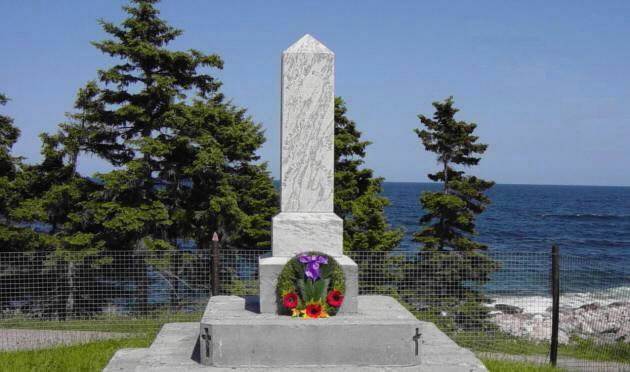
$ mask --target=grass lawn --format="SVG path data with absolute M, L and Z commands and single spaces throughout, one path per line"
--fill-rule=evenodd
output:
M 63 321 L 57 322 L 15 318 L 0 320 L 0 328 L 9 328 L 100 331 L 130 333 L 130 338 L 98 341 L 80 345 L 58 347 L 33 351 L 0 352 L 0 372 L 9 371 L 100 371 L 119 348 L 148 347 L 163 324 L 169 322 L 199 321 L 202 313 L 163 313 L 157 312 L 143 319 L 135 319 L 127 317 L 98 317 L 88 320 Z M 546 342 L 535 342 L 520 338 L 513 337 L 497 331 L 489 333 L 467 331 L 446 332 L 460 345 L 476 352 L 483 352 L 525 355 L 547 355 L 550 345 Z M 560 356 L 588 360 L 626 362 L 630 359 L 630 345 L 622 342 L 605 345 L 586 340 L 572 339 L 570 345 L 560 345 L 559 352 Z M 560 371 L 547 366 L 523 362 L 483 359 L 490 371 Z
M 117 350 L 123 348 L 148 347 L 155 336 L 154 332 L 123 339 L 99 341 L 79 345 L 58 347 L 47 349 L 11 352 L 0 352 L 0 372 L 7 372 L 32 371 L 51 372 L 76 371 L 101 371 L 107 364 L 109 360 Z
M 202 313 L 154 313 L 144 319 L 136 319 L 125 317 L 98 317 L 87 320 L 80 320 L 56 321 L 15 318 L 3 319 L 0 323 L 0 328 L 75 331 L 94 331 L 132 333 L 130 337 L 119 339 L 98 341 L 77 345 L 56 347 L 45 349 L 22 351 L 0 352 L 0 372 L 35 371 L 57 372 L 74 371 L 101 371 L 107 364 L 109 360 L 118 349 L 148 347 L 163 324 L 169 322 L 182 322 L 199 321 Z
M 109 360 L 119 348 L 148 347 L 154 338 L 154 333 L 131 338 L 115 340 L 100 341 L 79 345 L 59 347 L 32 351 L 0 352 L 0 372 L 14 372 L 27 371 L 40 372 L 91 371 L 101 371 L 107 364 Z M 520 362 L 499 361 L 485 359 L 484 363 L 490 371 L 511 372 L 557 372 L 561 370 L 546 366 L 542 366 Z
M 92 331 L 115 332 L 127 333 L 142 332 L 152 332 L 160 329 L 163 324 L 171 322 L 196 322 L 201 320 L 202 312 L 192 312 L 190 313 L 155 313 L 136 318 L 121 316 L 103 316 L 82 320 L 68 320 L 64 321 L 44 320 L 37 320 L 14 317 L 0 320 L 0 328 L 23 329 L 83 331 Z
M 484 332 L 467 330 L 461 331 L 455 331 L 452 322 L 439 316 L 433 311 L 418 311 L 407 305 L 408 309 L 419 319 L 433 323 L 461 346 L 468 348 L 475 352 L 490 352 L 521 355 L 547 355 L 549 351 L 549 342 L 539 342 L 512 336 L 491 327 Z M 591 340 L 587 340 L 576 337 L 572 337 L 569 343 L 564 345 L 559 345 L 558 352 L 559 356 L 598 361 L 606 361 L 627 363 L 630 358 L 630 344 L 622 341 L 606 344 L 601 344 Z
M 449 335 L 460 345 L 476 352 L 495 352 L 508 354 L 527 355 L 547 355 L 549 352 L 549 342 L 537 342 L 511 336 L 498 332 L 492 335 L 474 332 L 461 332 L 461 333 Z M 558 352 L 559 356 L 580 359 L 600 361 L 622 362 L 627 363 L 630 358 L 630 344 L 622 341 L 609 344 L 598 344 L 592 340 L 586 340 L 578 338 L 573 338 L 568 345 L 559 345 Z
M 5 372 L 33 371 L 34 372 L 101 371 L 116 351 L 121 348 L 140 347 L 148 347 L 153 339 L 154 335 L 143 335 L 145 336 L 116 340 L 98 341 L 81 345 L 69 346 L 32 351 L 6 352 L 0 354 L 0 371 Z M 561 370 L 546 366 L 517 362 L 490 360 L 484 359 L 484 363 L 491 372 L 557 372 Z
M 504 361 L 497 360 L 483 359 L 483 362 L 490 372 L 558 372 L 563 371 L 562 369 L 552 368 L 554 367 L 527 363 L 522 362 Z

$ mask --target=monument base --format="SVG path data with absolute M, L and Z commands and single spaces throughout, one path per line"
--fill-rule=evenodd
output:
M 417 365 L 420 361 L 420 322 L 391 297 L 379 296 L 360 296 L 359 312 L 355 314 L 343 314 L 323 319 L 303 319 L 282 315 L 258 313 L 258 297 L 250 297 L 246 299 L 232 296 L 218 296 L 210 300 L 201 322 L 200 335 L 201 363 L 221 367 L 242 367 L 247 366 L 282 367 L 302 365 L 353 365 L 357 366 L 370 365 L 397 366 Z
M 336 257 L 343 255 L 343 220 L 334 213 L 281 212 L 272 218 L 272 246 L 273 256 L 294 256 L 295 254 L 310 251 L 319 251 Z
M 273 314 L 277 313 L 278 307 L 276 291 L 278 276 L 291 257 L 283 257 L 267 256 L 259 258 L 259 272 L 260 300 L 259 309 L 261 313 L 269 313 Z M 334 258 L 341 267 L 344 273 L 345 279 L 345 296 L 344 301 L 340 309 L 340 313 L 356 313 L 358 309 L 357 296 L 358 298 L 358 266 L 352 259 L 347 256 L 339 256 Z
M 326 319 L 295 319 L 267 314 L 256 314 L 255 309 L 256 300 L 227 296 L 219 296 L 212 299 L 201 326 L 201 336 L 199 323 L 172 323 L 164 325 L 150 348 L 122 349 L 115 354 L 104 371 L 109 372 L 154 371 L 175 372 L 192 371 L 233 372 L 246 371 L 265 372 L 314 371 L 321 372 L 344 371 L 354 372 L 399 371 L 429 371 L 460 372 L 487 371 L 483 364 L 468 350 L 460 347 L 431 323 L 418 321 L 392 298 L 380 296 L 359 296 L 359 314 L 338 316 Z M 246 362 L 253 364 L 239 367 L 212 366 L 200 363 L 205 355 L 212 355 L 205 362 L 212 360 L 241 364 Z M 418 339 L 418 356 L 415 345 L 416 327 L 421 335 Z M 304 361 L 295 356 L 294 352 L 298 352 Z M 263 334 L 271 329 L 273 334 Z M 207 337 L 204 328 L 209 328 Z M 283 336 L 289 337 L 285 342 Z M 296 333 L 301 335 L 298 340 Z

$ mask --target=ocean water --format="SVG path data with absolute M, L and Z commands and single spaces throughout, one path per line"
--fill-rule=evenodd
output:
M 525 185 L 496 185 L 488 193 L 493 203 L 477 219 L 478 240 L 489 245 L 489 252 L 502 261 L 503 270 L 497 273 L 486 289 L 505 302 L 524 303 L 523 295 L 531 298 L 531 306 L 543 308 L 549 300 L 549 254 L 552 244 L 558 244 L 561 252 L 561 288 L 565 296 L 564 303 L 573 307 L 596 301 L 604 303 L 624 300 L 630 302 L 630 187 L 560 186 Z M 418 219 L 424 213 L 418 201 L 422 191 L 438 191 L 441 185 L 426 183 L 401 183 L 385 182 L 383 194 L 390 199 L 391 204 L 386 211 L 390 224 L 395 227 L 402 227 L 406 233 L 399 249 L 415 252 L 420 246 L 412 241 L 412 234 L 419 229 Z M 515 294 L 518 301 L 508 301 Z

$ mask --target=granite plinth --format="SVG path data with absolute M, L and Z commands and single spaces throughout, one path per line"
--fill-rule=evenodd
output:
M 339 256 L 343 255 L 343 220 L 334 213 L 289 213 L 283 212 L 272 218 L 272 251 L 274 256 L 293 256 L 298 253 L 309 251 L 318 251 L 333 256 Z
M 259 309 L 261 313 L 277 313 L 278 307 L 276 292 L 277 279 L 284 266 L 292 257 L 281 257 L 269 256 L 259 258 L 259 272 L 260 304 Z M 339 313 L 356 313 L 358 310 L 358 304 L 357 300 L 358 294 L 358 266 L 352 259 L 347 256 L 334 257 L 342 269 L 345 277 L 345 298 Z
M 431 323 L 410 319 L 406 316 L 398 319 L 399 312 L 382 309 L 387 315 L 380 315 L 375 310 L 369 320 L 373 322 L 382 317 L 393 315 L 393 322 L 397 319 L 403 322 L 408 319 L 412 328 L 418 327 L 420 332 L 418 364 L 404 366 L 394 365 L 390 366 L 380 365 L 328 365 L 329 359 L 325 358 L 317 364 L 307 365 L 292 365 L 283 367 L 273 366 L 259 366 L 225 367 L 205 365 L 201 363 L 201 357 L 206 352 L 204 339 L 200 337 L 200 323 L 171 323 L 164 325 L 150 348 L 122 349 L 117 351 L 103 371 L 108 372 L 138 372 L 142 371 L 161 372 L 186 372 L 190 371 L 237 372 L 245 371 L 256 372 L 288 372 L 292 371 L 313 372 L 334 372 L 338 371 L 351 372 L 405 371 L 434 372 L 478 372 L 487 370 L 472 352 L 457 345 Z M 256 309 L 243 310 L 246 300 L 229 297 L 216 297 L 218 302 L 222 302 L 227 323 L 239 323 L 237 314 Z M 265 345 L 274 343 L 270 337 L 258 334 L 258 329 L 254 328 L 250 333 L 240 333 L 242 339 L 237 339 L 236 342 L 246 342 L 252 337 Z M 383 297 L 376 296 L 359 296 L 360 309 L 371 307 Z M 315 324 L 328 319 L 309 320 L 293 319 L 298 324 Z M 366 336 L 364 342 L 381 337 L 378 332 Z M 315 339 L 309 338 L 305 340 L 299 340 L 300 343 L 314 345 Z M 334 320 L 343 320 L 341 315 Z M 415 355 L 415 345 L 411 349 Z M 385 346 L 385 350 L 391 346 Z
M 273 314 L 258 314 L 257 309 L 257 297 L 243 298 L 231 296 L 218 296 L 211 299 L 203 316 L 200 327 L 200 355 L 202 364 L 224 367 L 258 366 L 263 367 L 283 367 L 304 365 L 365 366 L 407 366 L 419 364 L 419 338 L 415 337 L 421 325 L 416 318 L 391 297 L 381 296 L 363 296 L 359 304 L 359 311 L 354 314 L 342 314 L 326 319 L 303 319 Z
M 240 367 L 236 368 L 207 366 L 199 363 L 200 346 L 199 341 L 199 323 L 170 323 L 164 325 L 155 340 L 149 348 L 135 348 L 118 350 L 105 368 L 103 372 L 187 372 L 194 371 L 223 372 L 291 372 L 295 371 L 306 372 L 381 372 L 385 371 L 394 372 L 479 372 L 487 370 L 479 360 L 469 351 L 458 346 L 431 323 L 421 322 L 422 344 L 420 351 L 421 364 L 412 366 L 301 366 L 279 367 Z

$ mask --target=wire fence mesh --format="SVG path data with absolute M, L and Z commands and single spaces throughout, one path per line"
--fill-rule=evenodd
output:
M 154 332 L 167 321 L 199 321 L 211 292 L 212 257 L 209 253 L 195 250 L 167 251 L 148 251 L 105 251 L 87 256 L 60 256 L 52 252 L 0 252 L 0 351 L 40 348 L 60 344 L 68 344 Z M 420 319 L 433 322 L 457 342 L 485 358 L 547 362 L 551 332 L 551 254 L 547 252 L 532 253 L 492 252 L 485 255 L 450 252 L 366 252 L 348 253 L 359 266 L 360 294 L 383 294 L 395 297 Z M 588 264 L 588 257 L 561 255 L 560 266 L 561 295 L 560 300 L 559 364 L 575 369 L 630 370 L 630 268 L 614 263 L 604 268 Z M 269 251 L 255 250 L 225 250 L 220 253 L 218 293 L 228 295 L 255 295 L 258 291 L 258 258 Z

